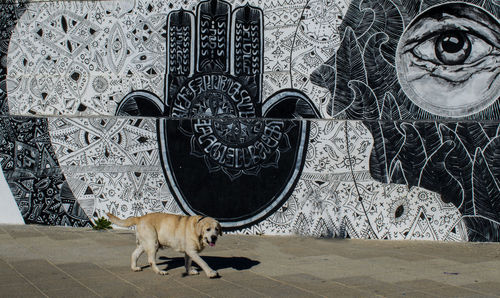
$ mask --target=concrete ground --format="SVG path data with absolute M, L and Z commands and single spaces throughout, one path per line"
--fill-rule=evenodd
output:
M 451 243 L 408 241 L 348 240 L 260 236 L 224 235 L 214 248 L 208 248 L 201 255 L 222 277 L 218 279 L 208 279 L 204 274 L 184 277 L 183 255 L 168 249 L 160 251 L 158 261 L 161 269 L 168 267 L 169 274 L 165 276 L 155 275 L 146 264 L 146 259 L 143 255 L 139 261 L 145 268 L 140 272 L 131 272 L 130 267 L 130 256 L 135 246 L 135 235 L 129 230 L 94 231 L 89 229 L 39 226 L 35 225 L 0 225 L 0 297 L 235 297 L 369 297 L 373 296 L 398 297 L 500 297 L 500 243 Z

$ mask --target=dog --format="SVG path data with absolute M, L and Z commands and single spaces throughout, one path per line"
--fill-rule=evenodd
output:
M 126 219 L 121 219 L 108 212 L 107 215 L 112 223 L 121 227 L 125 227 L 136 226 L 136 248 L 132 254 L 131 259 L 131 270 L 140 272 L 142 268 L 137 266 L 137 261 L 144 251 L 147 253 L 149 263 L 155 273 L 166 276 L 167 272 L 159 269 L 156 263 L 156 255 L 159 248 L 170 247 L 185 254 L 185 264 L 186 274 L 191 275 L 199 274 L 198 270 L 191 267 L 192 261 L 196 262 L 203 270 L 209 278 L 214 278 L 219 276 L 217 272 L 209 267 L 207 263 L 198 254 L 207 246 L 215 246 L 218 236 L 222 236 L 222 229 L 220 223 L 213 218 L 199 215 L 195 216 L 187 216 L 162 213 L 152 213 L 139 217 L 130 217 Z

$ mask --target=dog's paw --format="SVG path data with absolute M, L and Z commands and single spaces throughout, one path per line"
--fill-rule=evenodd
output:
M 162 275 L 166 275 L 169 273 L 167 271 L 161 270 L 155 273 L 158 273 L 156 274 Z
M 218 278 L 219 276 L 218 272 L 214 270 L 212 270 L 208 272 L 207 275 L 210 278 Z
M 188 273 L 190 275 L 198 275 L 199 273 L 197 269 L 193 268 L 191 268 Z
M 137 272 L 142 271 L 142 268 L 140 267 L 132 267 L 132 269 L 131 267 L 132 271 Z

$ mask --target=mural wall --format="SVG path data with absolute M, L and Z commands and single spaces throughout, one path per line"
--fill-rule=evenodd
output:
M 500 241 L 500 2 L 493 0 L 457 1 L 389 0 L 290 0 L 215 0 L 201 1 L 112 0 L 106 1 L 14 1 L 0 4 L 0 106 L 0 159 L 4 176 L 13 197 L 1 197 L 5 204 L 16 205 L 25 223 L 56 225 L 87 226 L 110 210 L 120 217 L 137 216 L 152 212 L 210 215 L 220 220 L 227 231 L 255 234 L 296 234 L 323 237 L 465 241 Z M 13 208 L 0 211 L 0 216 L 6 218 Z

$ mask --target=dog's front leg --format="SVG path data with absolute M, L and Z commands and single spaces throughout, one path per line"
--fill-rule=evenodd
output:
M 186 273 L 189 275 L 195 275 L 199 274 L 198 270 L 194 268 L 191 267 L 192 262 L 192 258 L 186 253 L 185 254 L 185 263 Z
M 209 278 L 213 278 L 218 277 L 218 272 L 210 268 L 206 262 L 194 251 L 186 251 L 186 254 L 203 269 L 206 274 Z

